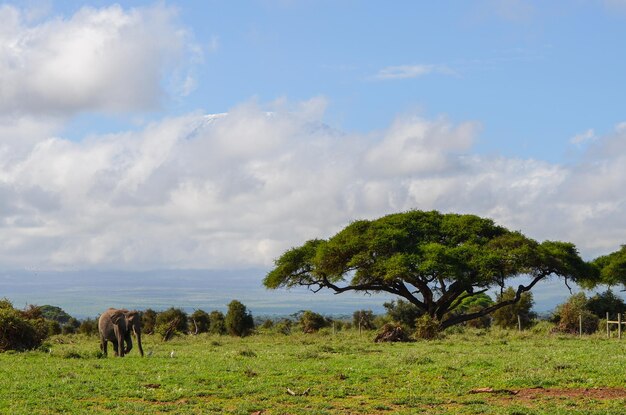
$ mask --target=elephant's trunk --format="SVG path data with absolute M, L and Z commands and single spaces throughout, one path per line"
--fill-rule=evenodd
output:
M 130 331 L 125 335 L 125 339 L 126 345 L 125 354 L 128 354 L 132 349 L 133 344 L 132 343 L 132 337 Z
M 117 330 L 118 351 L 118 356 L 123 358 L 125 354 L 124 349 L 124 335 L 123 330 Z
M 135 329 L 135 333 L 137 337 L 137 345 L 141 356 L 142 356 L 143 358 L 144 354 L 142 347 L 141 338 L 141 333 L 140 329 L 136 328 Z

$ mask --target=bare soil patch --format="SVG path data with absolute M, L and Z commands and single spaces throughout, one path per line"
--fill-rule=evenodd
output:
M 532 388 L 519 390 L 514 396 L 519 399 L 526 399 L 530 400 L 534 399 L 551 398 L 570 398 L 593 399 L 618 399 L 622 398 L 626 399 L 626 388 L 617 388 L 602 387 L 598 388 Z
M 606 399 L 626 399 L 626 388 L 620 387 L 601 387 L 597 388 L 530 388 L 517 390 L 482 388 L 474 389 L 468 392 L 471 394 L 484 393 L 506 399 L 534 400 L 538 399 L 553 398 L 593 399 L 603 400 Z

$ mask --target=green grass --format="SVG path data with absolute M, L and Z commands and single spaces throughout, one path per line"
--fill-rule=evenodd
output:
M 626 384 L 626 341 L 589 337 L 548 336 L 528 333 L 473 331 L 450 335 L 441 340 L 400 344 L 374 344 L 373 333 L 340 332 L 336 334 L 295 335 L 261 334 L 241 339 L 215 336 L 180 337 L 166 343 L 153 336 L 144 336 L 144 350 L 153 354 L 142 359 L 134 349 L 125 359 L 99 356 L 97 339 L 80 336 L 53 337 L 43 351 L 0 354 L 0 414 L 244 414 L 377 414 L 626 414 L 626 399 L 604 399 L 551 397 L 529 400 L 495 394 L 470 394 L 471 389 L 490 387 L 495 389 L 620 387 Z M 287 393 L 288 387 L 296 396 Z

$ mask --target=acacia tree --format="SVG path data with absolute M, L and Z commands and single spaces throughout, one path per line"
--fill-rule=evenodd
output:
M 415 211 L 393 214 L 374 220 L 362 220 L 351 223 L 329 240 L 314 239 L 287 251 L 275 261 L 275 266 L 264 279 L 264 285 L 269 288 L 305 286 L 316 292 L 325 288 L 338 293 L 349 291 L 390 293 L 407 300 L 436 321 L 441 329 L 486 315 L 505 306 L 518 302 L 523 293 L 532 289 L 539 281 L 554 275 L 577 281 L 593 274 L 590 266 L 581 259 L 574 245 L 570 243 L 549 241 L 539 243 L 521 234 L 496 225 L 492 220 L 472 215 L 444 214 L 434 211 Z M 513 297 L 499 301 L 478 311 L 455 312 L 463 301 L 495 287 L 505 288 L 508 279 L 521 275 L 530 275 L 530 283 L 518 285 Z

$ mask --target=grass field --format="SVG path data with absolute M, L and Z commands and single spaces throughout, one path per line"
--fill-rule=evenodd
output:
M 126 358 L 99 357 L 97 338 L 77 335 L 52 337 L 47 351 L 0 354 L 0 414 L 9 414 L 269 414 L 626 414 L 626 342 L 594 336 L 584 338 L 500 331 L 471 331 L 449 335 L 441 340 L 399 344 L 376 344 L 372 342 L 374 334 L 345 331 L 334 335 L 329 332 L 311 335 L 260 334 L 241 339 L 224 336 L 184 336 L 165 343 L 152 336 L 145 336 L 144 350 L 152 355 L 141 358 L 134 349 Z

